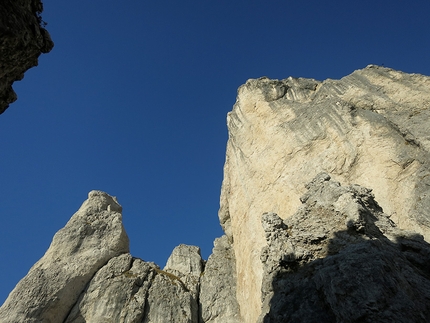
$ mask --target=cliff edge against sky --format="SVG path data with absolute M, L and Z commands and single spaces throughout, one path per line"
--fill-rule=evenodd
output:
M 428 126 L 430 102 L 430 77 L 370 65 L 339 80 L 320 81 L 291 77 L 284 80 L 254 79 L 239 88 L 236 104 L 228 116 L 229 136 L 221 195 L 219 216 L 225 235 L 215 240 L 213 252 L 207 261 L 201 259 L 199 247 L 182 245 L 174 249 L 164 268 L 130 255 L 127 235 L 122 224 L 121 208 L 116 199 L 101 191 L 94 191 L 70 220 L 55 236 L 49 249 L 18 284 L 0 309 L 0 321 L 5 322 L 171 322 L 216 323 L 263 322 L 426 322 L 430 314 L 430 259 L 429 168 L 430 130 Z
M 237 101 L 227 118 L 229 133 L 219 215 L 221 223 L 235 250 L 237 274 L 237 298 L 241 308 L 246 307 L 250 309 L 242 314 L 246 322 L 254 322 L 260 313 L 261 303 L 260 293 L 263 274 L 259 251 L 266 245 L 265 235 L 260 223 L 263 212 L 274 212 L 284 219 L 290 217 L 301 204 L 300 198 L 306 191 L 304 184 L 310 182 L 319 172 L 326 172 L 343 184 L 357 184 L 373 189 L 376 199 L 384 211 L 399 228 L 414 231 L 430 240 L 430 155 L 430 78 L 419 74 L 409 74 L 387 68 L 370 65 L 339 80 L 326 80 L 322 82 L 316 80 L 291 77 L 283 80 L 272 80 L 265 78 L 248 80 L 238 91 Z

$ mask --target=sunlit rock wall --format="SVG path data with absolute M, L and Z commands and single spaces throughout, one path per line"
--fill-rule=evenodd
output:
M 334 176 L 343 184 L 356 183 L 373 189 L 376 199 L 383 209 L 400 228 L 416 231 L 430 240 L 430 198 L 428 191 L 430 180 L 430 78 L 422 75 L 402 73 L 388 68 L 369 66 L 339 80 L 316 81 L 312 79 L 288 78 L 280 81 L 264 78 L 248 80 L 238 91 L 237 101 L 227 118 L 229 135 L 221 196 L 220 221 L 235 250 L 237 277 L 237 296 L 244 322 L 256 322 L 261 306 L 260 290 L 263 271 L 260 259 L 260 252 L 265 243 L 264 233 L 261 224 L 261 215 L 265 212 L 273 212 L 284 218 L 291 216 L 300 204 L 299 198 L 305 191 L 304 184 L 323 171 Z

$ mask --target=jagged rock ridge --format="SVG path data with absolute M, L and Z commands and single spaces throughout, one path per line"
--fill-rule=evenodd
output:
M 207 270 L 203 273 L 205 264 L 201 257 L 199 248 L 194 246 L 180 245 L 174 249 L 163 270 L 155 264 L 129 255 L 129 241 L 122 223 L 121 207 L 115 198 L 101 191 L 92 191 L 81 207 L 71 218 L 64 228 L 56 234 L 46 254 L 31 268 L 29 272 L 16 286 L 0 309 L 0 322 L 41 322 L 45 323 L 122 322 L 132 323 L 171 322 L 195 323 L 200 322 L 230 322 L 222 318 L 237 317 L 238 308 L 234 293 L 235 273 L 231 263 L 234 256 L 225 236 L 216 241 L 213 254 L 206 263 Z M 225 300 L 231 301 L 224 305 Z
M 24 72 L 33 67 L 38 65 L 38 58 L 41 53 L 48 53 L 53 47 L 53 43 L 48 32 L 44 27 L 45 24 L 41 17 L 43 6 L 41 0 L 2 0 L 0 3 L 0 114 L 4 112 L 12 102 L 18 98 L 12 88 L 13 82 L 20 80 L 24 77 Z
M 430 314 L 430 248 L 424 237 L 429 237 L 429 129 L 427 124 L 430 98 L 430 78 L 420 75 L 412 75 L 370 65 L 340 80 L 320 81 L 290 78 L 281 81 L 264 78 L 249 81 L 239 89 L 237 102 L 228 117 L 229 133 L 219 216 L 226 235 L 215 240 L 213 252 L 207 262 L 203 261 L 198 247 L 181 245 L 174 249 L 164 269 L 129 254 L 128 239 L 121 222 L 121 208 L 116 199 L 100 191 L 91 192 L 88 199 L 57 234 L 47 252 L 18 284 L 0 309 L 0 322 L 11 322 L 190 322 L 195 323 L 284 322 L 426 322 Z

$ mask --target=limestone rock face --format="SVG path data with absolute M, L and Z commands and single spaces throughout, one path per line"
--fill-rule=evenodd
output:
M 263 312 L 258 322 L 427 322 L 430 315 L 430 245 L 418 234 L 398 229 L 375 201 L 371 190 L 355 185 L 343 187 L 324 173 L 317 176 L 307 187 L 308 191 L 302 198 L 303 204 L 295 214 L 283 221 L 279 216 L 273 213 L 266 213 L 261 217 L 267 243 L 261 254 L 264 270 L 262 289 Z
M 197 300 L 198 300 L 200 281 L 200 277 L 204 269 L 204 263 L 201 257 L 200 248 L 196 246 L 192 246 L 181 244 L 174 249 L 167 261 L 164 271 L 171 273 L 178 276 L 192 294 L 194 302 L 193 306 L 196 310 L 198 306 Z
M 16 286 L 0 309 L 0 323 L 83 323 L 87 322 L 102 323 L 199 323 L 199 303 L 200 279 L 204 266 L 199 247 L 182 245 L 175 248 L 167 263 L 165 270 L 161 270 L 156 264 L 132 257 L 129 253 L 129 241 L 122 224 L 122 208 L 114 198 L 103 192 L 91 191 L 88 199 L 72 217 L 63 229 L 56 233 L 52 243 L 45 255 L 31 268 L 29 272 Z
M 26 322 L 63 322 L 71 308 L 76 302 L 79 296 L 95 273 L 112 258 L 129 251 L 129 241 L 122 224 L 121 207 L 114 198 L 105 193 L 98 191 L 92 191 L 79 210 L 74 214 L 65 227 L 56 233 L 49 248 L 43 257 L 31 268 L 29 272 L 16 286 L 0 309 L 0 321 L 5 323 Z
M 64 323 L 106 322 L 115 322 L 140 323 L 144 317 L 145 303 L 150 285 L 156 273 L 156 266 L 138 259 L 133 259 L 130 254 L 124 254 L 113 258 L 95 274 L 94 278 L 90 282 L 88 286 L 82 293 L 78 301 L 73 308 Z
M 377 201 L 398 227 L 420 233 L 429 241 L 430 237 L 430 195 L 427 190 L 430 185 L 430 78 L 422 75 L 402 73 L 388 68 L 369 66 L 339 80 L 327 80 L 323 82 L 311 79 L 289 78 L 280 81 L 263 78 L 250 80 L 239 88 L 236 103 L 227 118 L 229 133 L 219 215 L 220 221 L 226 234 L 232 242 L 235 254 L 237 275 L 237 296 L 244 322 L 255 322 L 260 315 L 261 301 L 260 295 L 263 273 L 259 251 L 266 245 L 265 234 L 260 222 L 262 213 L 273 212 L 285 219 L 291 216 L 300 205 L 300 198 L 305 192 L 304 184 L 321 172 L 326 172 L 345 184 L 355 183 L 372 188 Z
M 24 72 L 30 68 L 38 65 L 38 58 L 41 53 L 48 53 L 54 46 L 49 34 L 43 26 L 44 24 L 40 15 L 43 9 L 41 0 L 24 0 L 18 1 L 6 0 L 0 2 L 0 115 L 8 108 L 9 104 L 15 101 L 18 98 L 12 88 L 13 81 L 21 80 L 24 76 Z
M 225 235 L 215 240 L 213 251 L 206 264 L 204 273 L 201 279 L 200 296 L 200 302 L 201 322 L 214 323 L 236 323 L 240 322 L 240 317 L 239 306 L 236 297 L 236 269 L 234 252 L 228 239 Z
M 0 309 L 0 323 L 83 323 L 87 322 L 154 323 L 174 322 L 181 323 L 375 322 L 427 322 L 430 315 L 430 247 L 426 240 L 430 238 L 430 131 L 430 78 L 369 65 L 340 80 L 285 79 L 281 81 L 264 78 L 249 81 L 239 89 L 237 101 L 228 118 L 229 134 L 219 216 L 225 235 L 215 240 L 212 254 L 205 264 L 197 246 L 180 245 L 174 249 L 164 269 L 129 254 L 129 242 L 122 223 L 121 207 L 113 196 L 93 190 L 81 207 L 55 236 L 47 252 L 18 284 Z
M 195 276 L 199 276 L 203 271 L 204 264 L 200 253 L 200 248 L 196 246 L 191 246 L 182 244 L 173 249 L 172 253 L 168 259 L 164 270 L 169 271 L 181 273 L 182 275 L 186 275 L 190 274 Z
M 97 272 L 84 291 L 66 319 L 64 323 L 83 323 L 87 322 L 104 323 L 139 323 L 143 322 L 160 323 L 176 322 L 185 323 L 198 323 L 198 309 L 194 292 L 189 290 L 179 277 L 165 271 L 160 270 L 157 265 L 133 257 L 129 254 L 123 254 L 110 260 L 106 265 Z
M 196 300 L 192 291 L 189 290 L 179 277 L 165 272 L 159 272 L 152 282 L 147 301 L 147 313 L 142 323 L 167 323 L 171 322 L 184 323 L 198 323 L 198 308 Z

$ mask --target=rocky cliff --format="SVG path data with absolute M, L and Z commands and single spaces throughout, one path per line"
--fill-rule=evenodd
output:
M 53 48 L 53 43 L 48 32 L 44 27 L 45 24 L 40 16 L 43 9 L 41 0 L 2 0 L 0 3 L 0 114 L 4 112 L 12 102 L 18 98 L 12 88 L 13 82 L 20 80 L 24 77 L 24 72 L 33 67 L 38 65 L 38 58 L 41 53 L 47 53 Z
M 207 261 L 201 260 L 199 247 L 182 245 L 175 248 L 164 269 L 129 254 L 128 239 L 121 222 L 121 208 L 116 199 L 103 192 L 94 191 L 70 220 L 55 236 L 47 252 L 18 284 L 0 309 L 0 322 L 191 322 L 195 323 L 284 322 L 427 322 L 430 315 L 430 234 L 429 166 L 430 130 L 428 124 L 430 109 L 430 78 L 369 65 L 340 80 L 285 79 L 280 81 L 264 78 L 249 81 L 239 89 L 236 104 L 228 116 L 229 134 L 219 217 L 226 235 L 215 240 L 213 252 Z
M 260 250 L 266 246 L 265 234 L 261 224 L 261 215 L 266 212 L 274 212 L 284 219 L 293 215 L 301 204 L 300 198 L 306 191 L 304 184 L 321 172 L 326 172 L 343 184 L 357 184 L 373 189 L 376 199 L 384 211 L 398 227 L 420 233 L 429 241 L 430 237 L 430 155 L 430 78 L 422 75 L 404 73 L 390 69 L 371 65 L 339 80 L 328 80 L 321 82 L 316 80 L 290 77 L 284 80 L 252 79 L 239 88 L 237 99 L 232 112 L 227 115 L 229 135 L 221 196 L 220 221 L 233 246 L 237 263 L 237 298 L 241 309 L 245 307 L 251 310 L 242 313 L 245 322 L 255 322 L 260 313 L 261 303 L 260 293 L 264 270 L 260 258 Z

